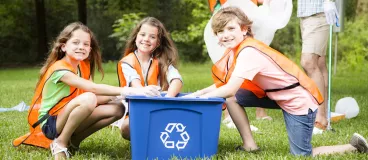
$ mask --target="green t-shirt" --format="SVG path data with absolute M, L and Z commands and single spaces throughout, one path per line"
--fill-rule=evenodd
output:
M 59 81 L 67 72 L 71 72 L 72 71 L 65 70 L 61 70 L 59 71 L 55 71 L 45 83 L 42 94 L 42 101 L 41 106 L 39 110 L 39 114 L 38 119 L 40 119 L 46 114 L 47 114 L 50 109 L 63 98 L 69 95 L 70 93 L 70 86 L 60 81 Z M 46 120 L 41 123 L 40 127 L 42 128 L 42 127 L 46 121 Z

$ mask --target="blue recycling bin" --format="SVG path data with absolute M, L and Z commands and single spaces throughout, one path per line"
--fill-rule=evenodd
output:
M 166 97 L 127 96 L 126 98 L 129 104 L 130 129 L 131 141 L 131 152 L 133 160 L 158 159 L 169 159 L 175 156 L 179 158 L 187 158 L 191 159 L 198 158 L 210 157 L 217 153 L 222 107 L 224 100 L 223 98 L 188 98 L 174 97 L 172 98 Z M 185 95 L 181 93 L 179 96 Z

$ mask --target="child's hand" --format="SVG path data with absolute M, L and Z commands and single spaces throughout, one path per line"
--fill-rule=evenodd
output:
M 158 86 L 151 85 L 149 86 L 137 88 L 128 87 L 124 87 L 124 91 L 121 94 L 121 96 L 125 98 L 125 96 L 130 95 L 142 95 L 151 97 L 153 96 L 157 96 L 161 97 L 160 90 L 162 89 Z
M 184 96 L 181 97 L 185 98 L 189 98 L 198 97 L 202 95 L 203 95 L 203 91 L 201 90 L 199 90 L 193 93 L 189 94 L 188 94 Z
M 192 94 L 188 94 L 180 97 L 184 98 L 193 98 L 197 97 L 193 94 L 195 93 L 190 93 Z
M 138 92 L 138 94 L 143 93 L 143 95 L 151 97 L 157 97 L 155 96 L 161 97 L 160 90 L 162 89 L 158 86 L 152 85 L 147 86 L 142 88 L 137 88 Z

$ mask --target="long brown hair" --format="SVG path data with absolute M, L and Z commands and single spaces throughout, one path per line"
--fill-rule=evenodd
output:
M 247 36 L 252 37 L 253 37 L 253 34 L 251 30 L 252 21 L 248 19 L 248 18 L 243 11 L 236 7 L 227 7 L 219 10 L 213 17 L 212 23 L 211 26 L 215 35 L 221 30 L 223 30 L 227 23 L 234 19 L 237 19 L 238 23 L 239 24 L 241 29 L 247 29 Z
M 62 59 L 65 55 L 65 54 L 66 53 L 61 50 L 62 45 L 65 45 L 68 40 L 72 37 L 73 32 L 80 29 L 89 34 L 91 38 L 91 50 L 88 58 L 83 61 L 89 61 L 90 65 L 90 70 L 91 76 L 93 79 L 96 66 L 98 70 L 102 75 L 103 78 L 104 74 L 102 66 L 100 49 L 97 41 L 93 33 L 88 27 L 83 24 L 79 22 L 75 22 L 66 26 L 60 33 L 54 42 L 53 41 L 52 49 L 46 61 L 40 71 L 40 76 L 38 84 L 46 72 L 48 68 L 58 60 Z
M 158 31 L 158 47 L 151 53 L 153 57 L 158 59 L 159 61 L 160 75 L 159 74 L 160 80 L 160 85 L 163 90 L 167 90 L 169 86 L 169 84 L 166 79 L 167 79 L 168 66 L 173 65 L 177 69 L 178 53 L 177 49 L 174 44 L 174 43 L 171 38 L 170 35 L 162 23 L 157 19 L 153 17 L 147 17 L 145 18 L 139 22 L 133 30 L 126 44 L 125 49 L 123 56 L 125 56 L 137 50 L 137 47 L 135 43 L 137 36 L 137 35 L 141 28 L 143 24 L 147 24 L 154 27 L 157 27 Z

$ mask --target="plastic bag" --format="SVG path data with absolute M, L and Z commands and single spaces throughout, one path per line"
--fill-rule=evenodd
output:
M 222 7 L 234 6 L 238 7 L 246 14 L 249 19 L 253 21 L 252 27 L 251 29 L 254 34 L 254 38 L 263 42 L 268 45 L 270 45 L 273 39 L 275 33 L 277 29 L 280 29 L 286 26 L 290 19 L 292 11 L 292 0 L 264 0 L 263 5 L 259 7 L 249 0 L 227 0 Z M 204 34 L 204 38 L 209 55 L 213 63 L 214 63 L 221 58 L 226 49 L 219 45 L 219 41 L 212 31 L 211 25 L 212 17 L 207 24 L 205 28 Z

